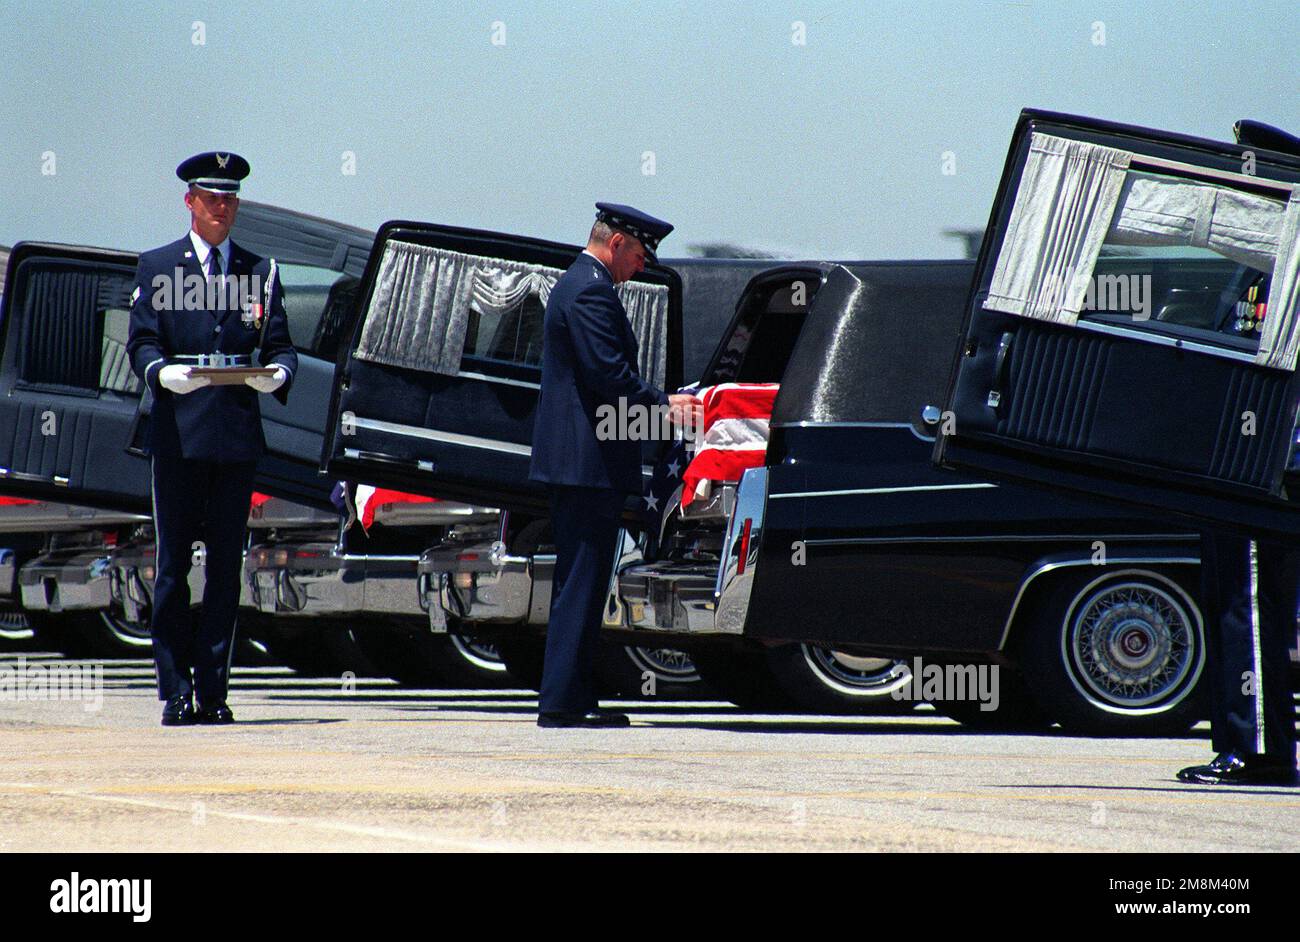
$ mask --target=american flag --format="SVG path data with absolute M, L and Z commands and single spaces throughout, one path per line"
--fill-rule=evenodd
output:
M 738 481 L 745 469 L 761 465 L 765 458 L 769 420 L 779 384 L 747 384 L 729 383 L 701 389 L 690 387 L 680 391 L 693 393 L 702 400 L 704 409 L 703 434 L 698 448 L 689 448 L 687 442 L 677 439 L 667 448 L 654 470 L 649 484 L 640 501 L 648 532 L 655 535 L 661 532 L 664 515 L 676 507 L 678 489 L 682 491 L 681 504 L 688 504 L 696 497 L 705 496 L 705 489 L 711 480 Z M 691 451 L 697 452 L 692 460 Z
M 769 424 L 779 384 L 727 383 L 701 389 L 698 394 L 704 406 L 703 437 L 683 477 L 682 505 L 687 507 L 696 497 L 707 498 L 713 481 L 738 481 L 746 469 L 760 466 L 764 463 L 769 434 Z
M 367 531 L 373 523 L 376 510 L 383 504 L 437 502 L 436 498 L 412 494 L 395 490 L 360 484 L 356 488 L 355 502 L 363 528 Z
M 354 492 L 346 482 L 339 481 L 331 493 L 330 501 L 347 515 L 345 529 L 349 529 L 356 520 L 360 519 L 364 530 L 368 531 L 374 520 L 376 511 L 382 504 L 435 502 L 439 499 L 363 484 L 357 484 Z

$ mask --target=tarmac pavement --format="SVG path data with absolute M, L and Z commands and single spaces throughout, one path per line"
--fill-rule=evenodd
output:
M 101 688 L 87 672 L 89 699 L 48 699 L 59 669 L 73 665 L 55 655 L 2 654 L 0 676 L 32 677 L 0 695 L 0 851 L 286 851 L 795 850 L 1300 851 L 1300 789 L 1196 787 L 1174 781 L 1177 768 L 1210 758 L 1206 725 L 1179 739 L 1096 739 L 1058 735 L 1007 735 L 973 733 L 923 707 L 908 716 L 846 717 L 752 715 L 726 703 L 639 701 L 617 705 L 633 716 L 632 729 L 546 730 L 535 727 L 536 697 L 527 691 L 411 690 L 384 680 L 305 679 L 280 668 L 236 668 L 230 703 L 238 722 L 228 727 L 162 728 L 149 661 L 103 661 Z

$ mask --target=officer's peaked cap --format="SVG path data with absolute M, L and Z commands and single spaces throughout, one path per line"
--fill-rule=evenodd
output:
M 672 232 L 674 227 L 669 223 L 649 215 L 631 206 L 602 202 L 598 202 L 596 219 L 639 240 L 650 258 L 655 261 L 658 242 Z
M 182 162 L 176 169 L 178 178 L 191 185 L 216 193 L 238 193 L 241 181 L 250 174 L 250 166 L 247 160 L 235 153 L 211 151 L 195 155 Z

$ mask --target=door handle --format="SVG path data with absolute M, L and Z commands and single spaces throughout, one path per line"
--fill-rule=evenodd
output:
M 436 470 L 435 462 L 424 460 L 401 459 L 381 453 L 351 449 L 344 449 L 343 457 L 348 460 L 363 461 L 374 464 L 379 464 L 408 470 L 412 469 L 430 473 Z
M 1003 333 L 1000 339 L 995 359 L 993 383 L 988 394 L 986 405 L 995 410 L 1000 406 L 1002 395 L 1002 389 L 1004 385 L 1009 364 L 1009 353 L 1015 336 L 1013 332 L 1008 331 Z
M 71 481 L 68 477 L 59 475 L 47 476 L 23 472 L 14 471 L 6 468 L 0 468 L 0 479 L 18 482 L 41 484 L 51 484 L 61 487 L 67 487 Z

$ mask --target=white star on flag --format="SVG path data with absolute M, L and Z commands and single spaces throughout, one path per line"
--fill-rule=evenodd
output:
M 648 495 L 644 497 L 647 506 L 647 510 L 657 511 L 658 498 L 652 495 Z
M 680 476 L 680 464 L 676 459 L 668 465 L 670 477 L 676 477 Z

